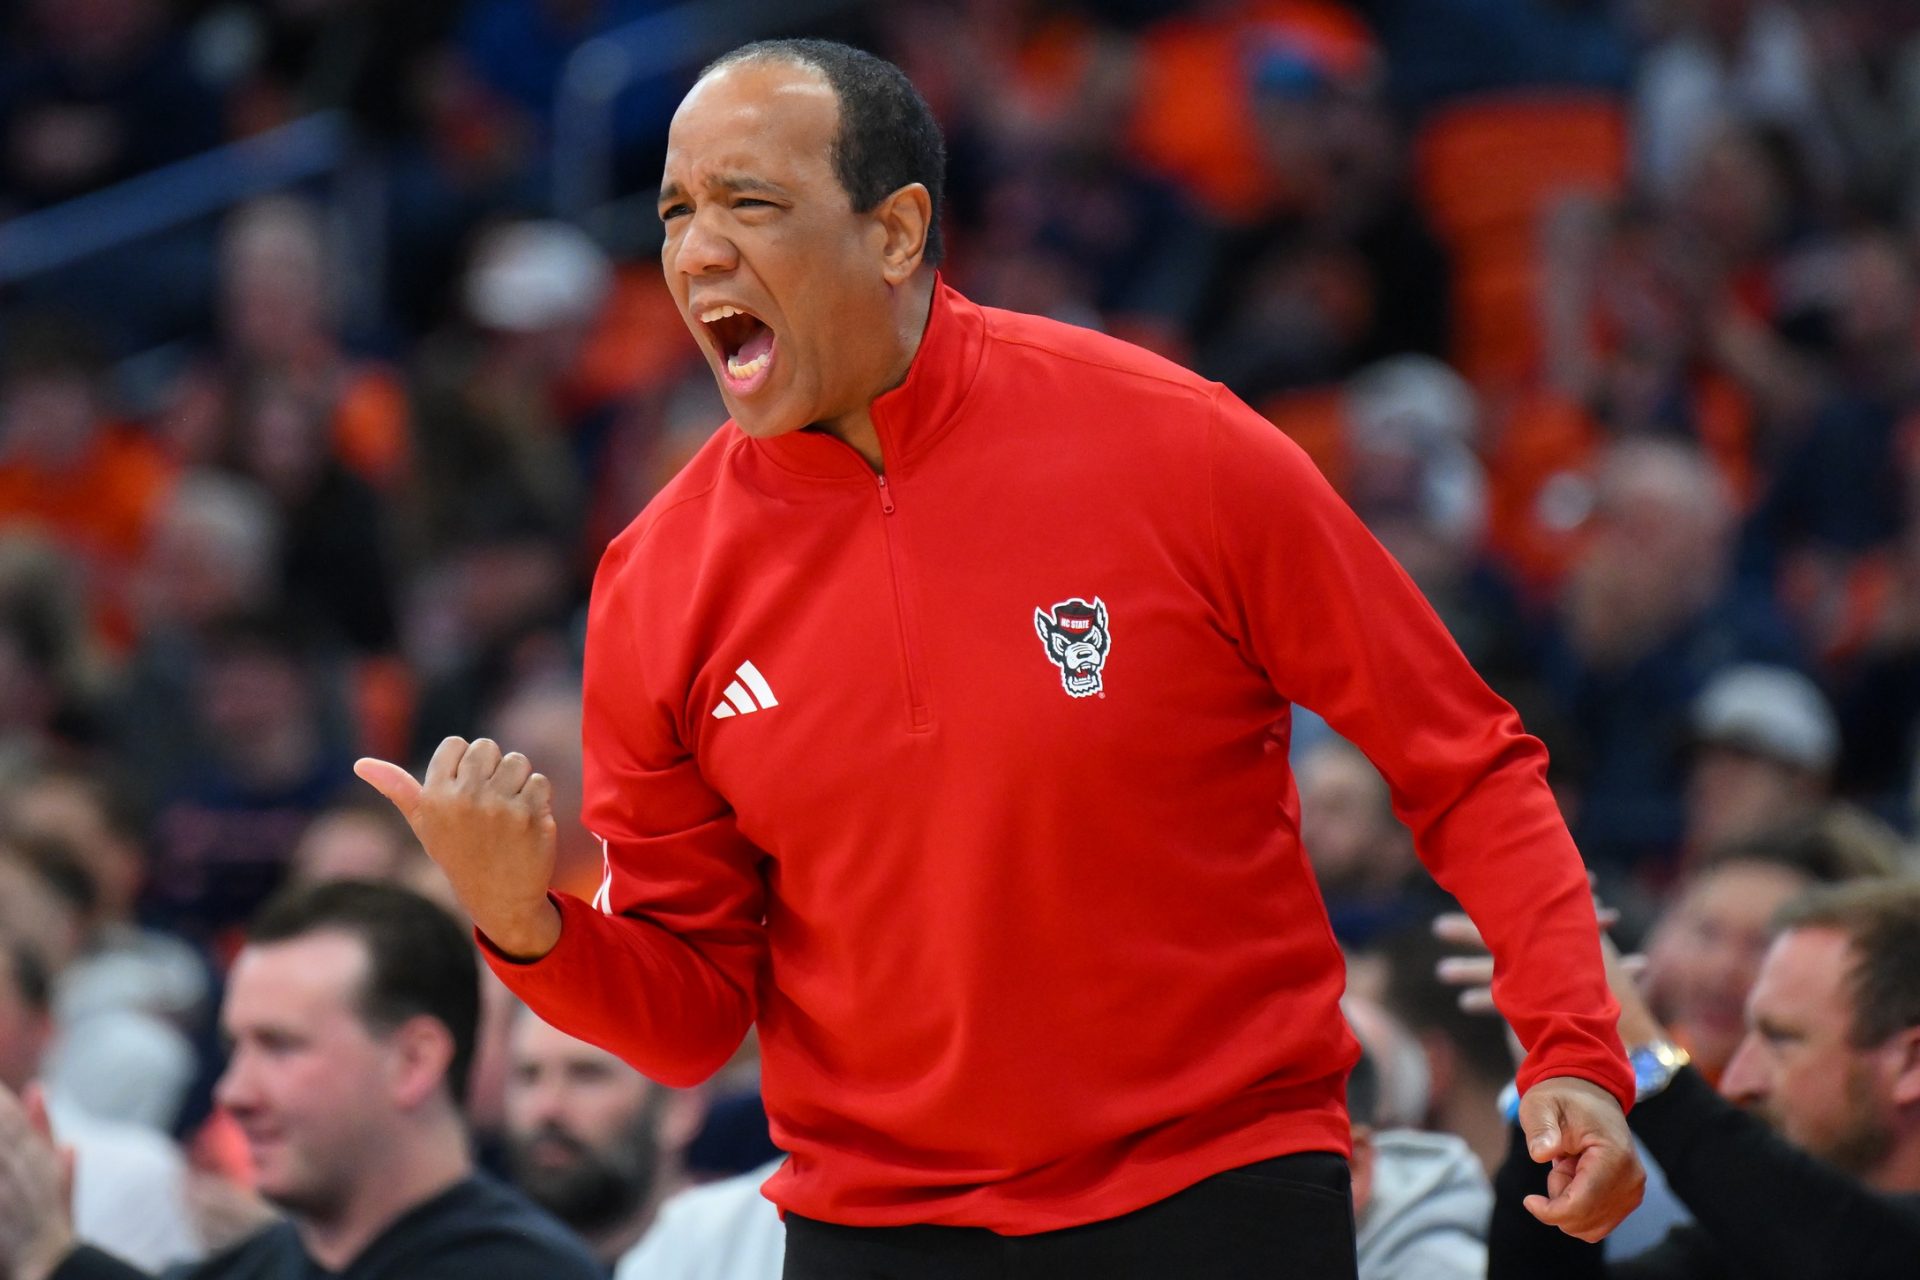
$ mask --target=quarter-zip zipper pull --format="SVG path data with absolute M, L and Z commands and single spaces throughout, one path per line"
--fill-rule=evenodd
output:
M 882 509 L 883 513 L 889 515 L 894 514 L 895 508 L 888 485 L 886 476 L 882 474 L 877 477 Z

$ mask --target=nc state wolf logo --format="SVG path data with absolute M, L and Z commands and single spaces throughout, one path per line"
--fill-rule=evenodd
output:
M 1051 611 L 1036 608 L 1034 619 L 1036 629 L 1050 659 L 1060 670 L 1064 690 L 1072 697 L 1081 698 L 1102 694 L 1102 670 L 1111 646 L 1107 608 L 1097 595 L 1092 602 L 1076 597 L 1054 605 Z

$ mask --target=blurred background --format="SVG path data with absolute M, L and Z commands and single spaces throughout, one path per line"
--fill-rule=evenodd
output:
M 435 890 L 433 869 L 349 766 L 363 752 L 418 764 L 443 734 L 494 734 L 557 779 L 564 886 L 591 894 L 599 851 L 578 824 L 578 653 L 586 588 L 601 549 L 725 415 L 660 279 L 654 201 L 667 119 L 704 60 L 758 35 L 846 38 L 900 63 L 943 121 L 951 153 L 948 280 L 977 300 L 1107 330 L 1218 378 L 1300 442 L 1418 581 L 1477 667 L 1549 745 L 1561 804 L 1633 943 L 1675 910 L 1703 866 L 1765 841 L 1897 864 L 1914 829 L 1920 689 L 1920 5 L 1900 0 L 956 0 L 875 4 L 846 0 L 0 0 L 0 845 L 0 910 L 53 957 L 62 1018 L 136 1009 L 170 1074 L 140 1099 L 104 1102 L 178 1135 L 200 1133 L 217 1052 L 206 1018 L 242 921 L 288 877 L 378 876 Z M 1369 764 L 1305 717 L 1295 750 L 1308 842 L 1362 987 L 1391 996 L 1419 968 L 1393 942 L 1437 905 Z M 1398 1009 L 1420 1029 L 1434 1002 L 1408 994 Z

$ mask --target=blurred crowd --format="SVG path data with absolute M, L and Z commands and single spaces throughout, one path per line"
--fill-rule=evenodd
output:
M 1736 1054 L 1774 911 L 1810 884 L 1910 876 L 1920 807 L 1920 5 L 1889 0 L 913 0 L 826 5 L 811 33 L 850 38 L 900 63 L 940 116 L 951 151 L 947 278 L 975 300 L 1106 329 L 1217 378 L 1300 442 L 1417 582 L 1480 671 L 1548 744 L 1561 803 L 1627 949 L 1648 948 L 1650 1003 L 1713 1079 Z M 492 735 L 554 778 L 562 887 L 591 894 L 600 853 L 579 822 L 579 640 L 597 553 L 725 417 L 710 376 L 659 281 L 651 206 L 667 117 L 704 58 L 755 32 L 742 29 L 621 91 L 606 113 L 607 208 L 556 207 L 556 99 L 579 47 L 669 7 L 641 0 L 0 0 L 0 266 L 10 220 L 80 217 L 149 172 L 325 111 L 348 122 L 347 169 L 48 269 L 0 276 L 0 945 L 0 1083 L 32 1079 L 182 1180 L 179 1215 L 140 1261 L 203 1253 L 267 1216 L 218 1080 L 225 1061 L 215 1017 L 250 920 L 285 885 L 377 879 L 453 904 L 408 831 L 349 770 L 360 753 L 419 763 L 445 734 Z M 1507 1155 L 1495 1098 L 1513 1070 L 1498 1024 L 1459 1013 L 1428 924 L 1444 908 L 1367 759 L 1299 713 L 1294 748 L 1303 834 L 1353 970 L 1383 1129 L 1454 1135 L 1480 1183 Z M 611 1267 L 679 1182 L 746 1174 L 770 1157 L 750 1045 L 715 1085 L 686 1098 L 625 1081 L 632 1116 L 525 1114 L 542 1074 L 626 1071 L 557 1041 L 487 985 L 466 1109 L 485 1159 L 570 1220 Z

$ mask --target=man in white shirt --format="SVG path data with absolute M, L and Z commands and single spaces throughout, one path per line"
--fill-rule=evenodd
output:
M 48 1108 L 57 1139 L 75 1152 L 74 1221 L 76 1237 L 149 1270 L 199 1258 L 204 1251 L 194 1230 L 186 1193 L 187 1169 L 177 1147 L 158 1132 L 131 1124 L 94 1118 L 59 1093 L 49 1093 Z M 0 932 L 0 1084 L 17 1093 L 37 1075 L 52 1034 L 50 981 L 45 964 L 31 946 Z

